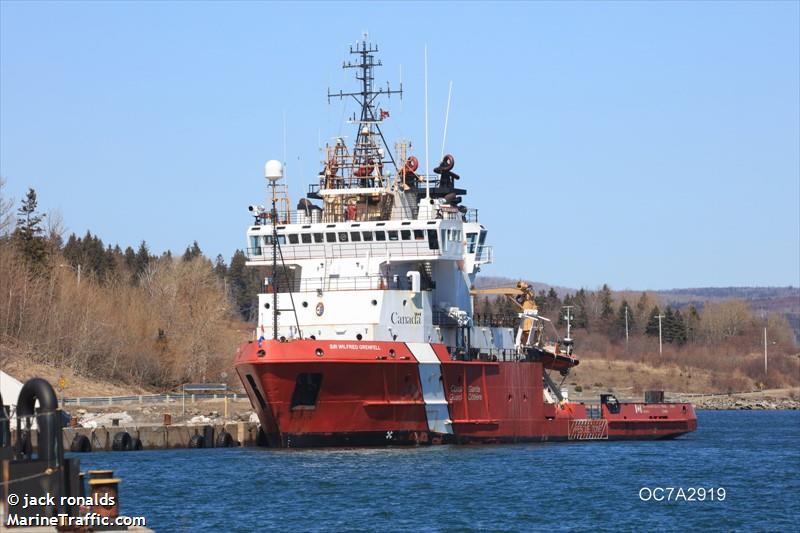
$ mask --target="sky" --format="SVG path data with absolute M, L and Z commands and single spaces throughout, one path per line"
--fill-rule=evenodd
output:
M 321 169 L 319 143 L 342 134 L 352 138 L 355 128 L 345 122 L 354 105 L 326 101 L 327 88 L 352 90 L 356 81 L 340 68 L 350 46 L 365 34 L 380 47 L 376 83 L 403 84 L 404 97 L 379 102 L 391 115 L 383 127 L 388 142 L 408 138 L 424 163 L 424 50 L 427 45 L 429 69 L 429 169 L 441 155 L 449 82 L 453 87 L 445 151 L 454 155 L 467 206 L 476 207 L 494 248 L 494 264 L 483 267 L 483 275 L 518 277 L 566 287 L 650 289 L 708 286 L 800 286 L 800 2 L 333 3 L 185 2 L 12 2 L 0 1 L 0 174 L 7 181 L 6 194 L 19 202 L 29 187 L 36 188 L 42 211 L 58 210 L 70 233 L 94 232 L 106 242 L 135 247 L 144 239 L 152 251 L 181 253 L 195 239 L 210 257 L 244 248 L 249 204 L 266 202 L 265 160 L 284 157 L 283 131 L 285 115 L 287 179 L 294 204 Z

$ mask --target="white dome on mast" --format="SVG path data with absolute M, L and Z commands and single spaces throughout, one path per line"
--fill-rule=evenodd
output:
M 265 165 L 265 178 L 274 183 L 283 178 L 283 166 L 281 162 L 277 160 L 268 160 Z

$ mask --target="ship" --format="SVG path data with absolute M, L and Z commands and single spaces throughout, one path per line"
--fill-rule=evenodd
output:
M 506 288 L 476 289 L 476 278 L 482 267 L 493 262 L 493 249 L 475 208 L 468 207 L 453 155 L 445 154 L 430 173 L 426 145 L 424 166 L 412 152 L 412 143 L 400 139 L 390 150 L 381 127 L 391 114 L 380 106 L 383 99 L 402 98 L 403 88 L 375 84 L 378 47 L 364 39 L 351 46 L 343 68 L 354 71 L 358 86 L 351 92 L 328 90 L 328 100 L 355 99 L 358 109 L 349 120 L 356 133 L 351 145 L 341 136 L 326 143 L 319 176 L 296 205 L 290 201 L 281 161 L 268 160 L 264 173 L 271 206 L 249 205 L 252 221 L 247 230 L 247 266 L 259 269 L 265 280 L 258 296 L 257 324 L 251 339 L 239 346 L 234 365 L 260 422 L 262 439 L 271 447 L 381 446 L 673 438 L 695 430 L 698 424 L 692 404 L 663 402 L 663 394 L 647 394 L 645 402 L 621 402 L 612 394 L 602 394 L 597 403 L 571 402 L 561 384 L 577 364 L 567 311 L 567 335 L 561 338 L 553 321 L 538 313 L 532 287 L 525 282 Z M 512 302 L 517 312 L 502 316 L 474 314 L 475 296 L 489 293 Z

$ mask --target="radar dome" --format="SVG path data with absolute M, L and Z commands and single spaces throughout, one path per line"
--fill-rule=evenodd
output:
M 265 178 L 273 182 L 280 180 L 283 176 L 283 170 L 282 163 L 277 160 L 268 160 L 265 165 Z

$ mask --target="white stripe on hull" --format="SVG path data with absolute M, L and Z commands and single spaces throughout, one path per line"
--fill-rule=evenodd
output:
M 438 433 L 449 434 L 453 433 L 442 377 L 440 361 L 429 343 L 405 343 L 409 349 L 417 359 L 427 420 L 430 431 Z

